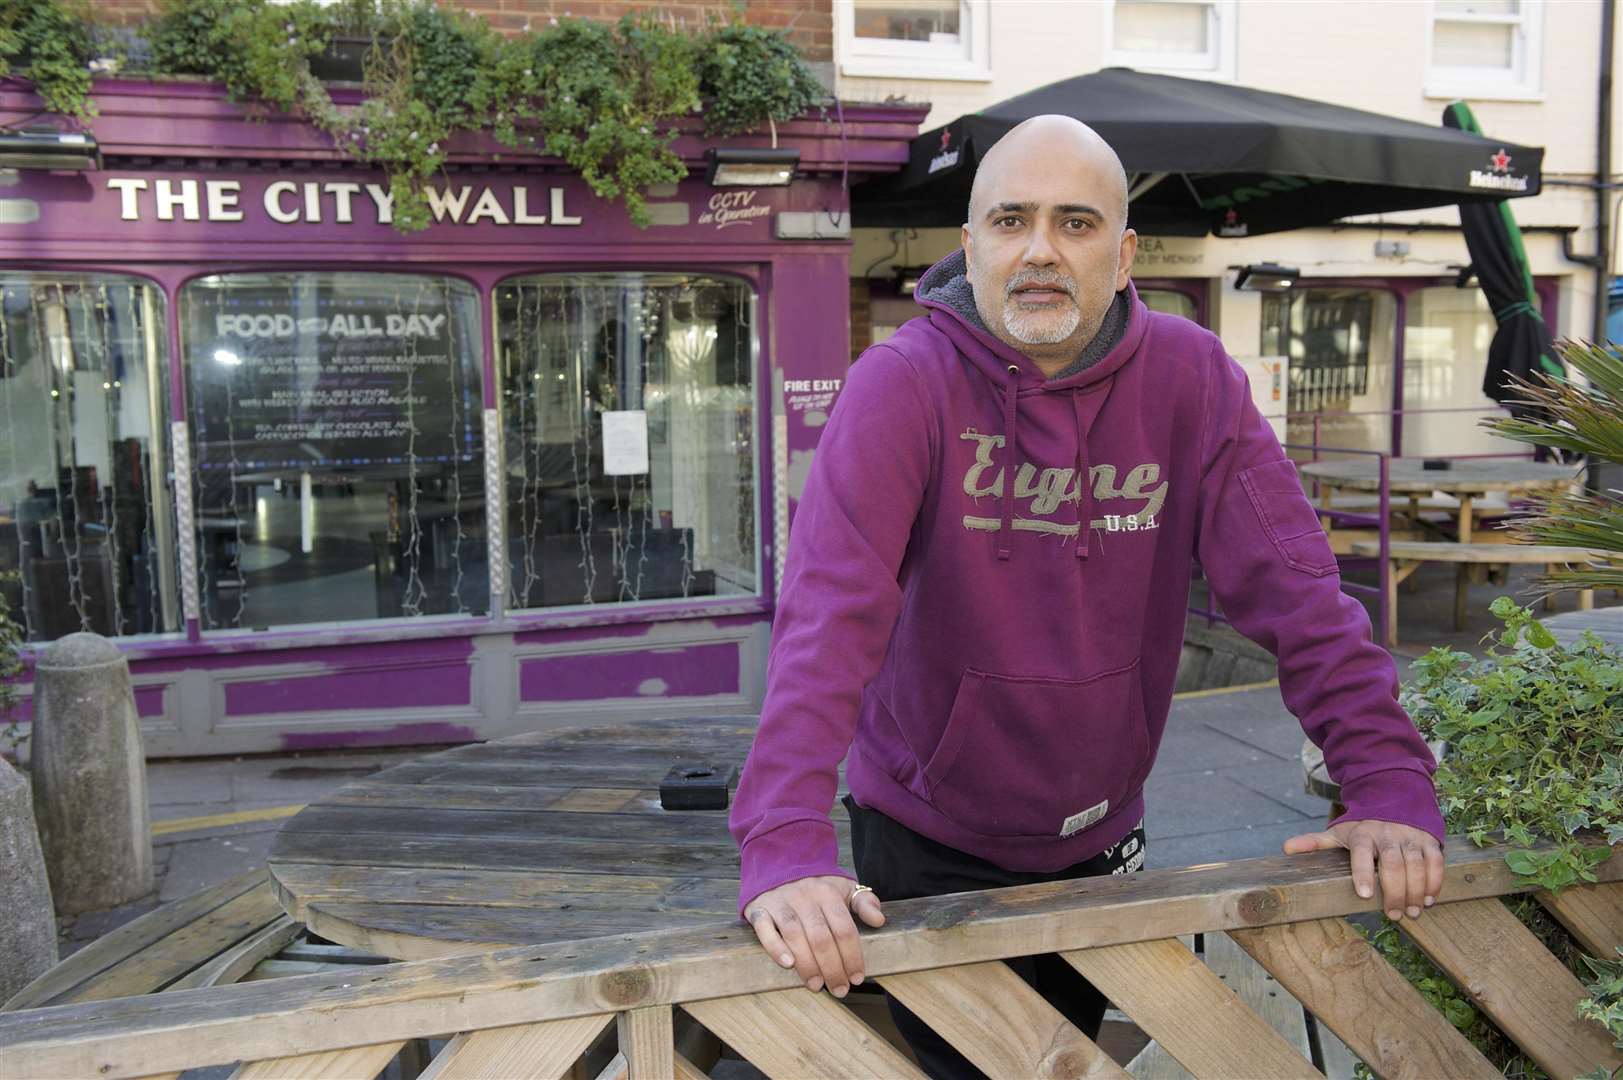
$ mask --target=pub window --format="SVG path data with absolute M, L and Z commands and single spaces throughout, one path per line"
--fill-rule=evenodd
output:
M 1288 443 L 1306 445 L 1316 442 L 1322 447 L 1390 452 L 1392 441 L 1391 411 L 1393 407 L 1392 371 L 1396 336 L 1396 300 L 1388 291 L 1373 289 L 1305 286 L 1287 293 L 1265 294 L 1262 302 L 1261 355 L 1288 357 Z
M 178 630 L 174 547 L 164 463 L 166 341 L 164 296 L 154 285 L 123 276 L 37 273 L 0 270 L 0 592 L 30 641 L 47 641 L 81 630 L 115 637 Z
M 1175 72 L 1180 75 L 1226 79 L 1234 79 L 1237 44 L 1237 5 L 1234 0 L 1116 0 L 1103 6 L 1107 19 L 1110 63 L 1146 70 Z
M 906 78 L 989 80 L 989 0 L 835 0 L 835 19 L 838 27 L 841 71 L 843 75 Z
M 529 276 L 505 281 L 496 290 L 496 326 L 501 366 L 507 493 L 508 605 L 517 609 L 751 595 L 759 593 L 755 295 L 744 282 L 720 277 L 671 273 L 596 273 Z
M 1434 0 L 1431 6 L 1429 52 L 1425 91 L 1429 97 L 1469 96 L 1480 99 L 1524 99 L 1538 96 L 1541 90 L 1541 66 L 1543 6 L 1540 0 Z
M 202 623 L 205 629 L 261 628 L 311 623 L 450 614 L 477 615 L 489 611 L 483 468 L 479 301 L 471 285 L 449 278 L 407 274 L 292 272 L 205 276 L 184 286 L 180 301 L 192 455 L 194 516 Z

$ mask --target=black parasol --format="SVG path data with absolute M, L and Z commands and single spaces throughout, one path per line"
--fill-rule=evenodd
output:
M 1541 313 L 1520 230 L 1508 203 L 1500 201 L 1461 203 L 1459 208 L 1465 240 L 1476 276 L 1498 325 L 1489 349 L 1483 385 L 1484 394 L 1502 405 L 1519 395 L 1506 382 L 1511 375 L 1526 379 L 1541 371 L 1559 375 L 1565 371 L 1553 348 L 1551 336 Z M 1480 135 L 1480 129 L 1467 103 L 1457 101 L 1445 109 L 1443 119 L 1446 127 Z
M 853 216 L 856 226 L 954 226 L 964 221 L 971 182 L 980 156 L 1014 125 L 1033 116 L 1052 113 L 1074 116 L 1092 126 L 1116 149 L 1130 175 L 1133 227 L 1150 234 L 1248 236 L 1322 224 L 1351 215 L 1500 200 L 1539 193 L 1542 150 L 1489 141 L 1482 136 L 1305 99 L 1230 85 L 1112 68 L 1046 85 L 916 137 L 909 161 L 899 173 L 860 184 L 853 191 Z

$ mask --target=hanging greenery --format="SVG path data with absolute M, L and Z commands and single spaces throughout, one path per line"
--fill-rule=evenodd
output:
M 566 161 L 602 197 L 623 200 L 634 223 L 646 225 L 645 188 L 682 179 L 687 170 L 672 149 L 676 120 L 703 112 L 707 135 L 727 136 L 800 116 L 822 99 L 823 89 L 783 35 L 758 27 L 717 22 L 692 32 L 645 17 L 628 16 L 613 25 L 568 18 L 508 39 L 475 16 L 439 9 L 429 0 L 345 0 L 327 7 L 310 0 L 275 5 L 265 0 L 166 0 L 160 14 L 145 29 L 154 73 L 201 76 L 222 83 L 234 99 L 260 111 L 293 115 L 329 134 L 345 153 L 386 173 L 393 198 L 392 223 L 403 232 L 421 230 L 434 221 L 423 187 L 445 167 L 448 142 L 459 135 L 485 134 L 510 150 L 543 152 Z M 88 62 L 95 46 L 82 13 L 60 0 L 11 0 L 0 17 L 0 62 L 33 81 L 50 110 L 84 117 L 90 113 Z M 358 38 L 368 43 L 362 74 L 365 97 L 358 107 L 339 107 L 311 68 L 339 42 Z
M 15 75 L 28 79 L 49 111 L 70 115 L 83 120 L 95 113 L 88 96 L 91 82 L 92 41 L 86 7 L 61 0 L 7 0 L 0 4 L 0 77 Z

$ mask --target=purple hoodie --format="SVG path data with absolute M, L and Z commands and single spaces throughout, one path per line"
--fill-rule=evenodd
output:
M 1397 702 L 1392 658 L 1372 643 L 1367 613 L 1340 589 L 1336 560 L 1293 467 L 1252 402 L 1245 374 L 1211 333 L 1180 317 L 1149 312 L 1129 286 L 1130 314 L 1121 340 L 1099 363 L 1050 382 L 1029 359 L 963 318 L 943 297 L 963 286 L 961 251 L 938 264 L 920 282 L 917 299 L 929 311 L 854 363 L 821 439 L 794 525 L 774 628 L 762 717 L 729 820 L 741 850 L 740 912 L 757 894 L 801 877 L 841 873 L 830 814 L 843 758 L 852 797 L 923 835 L 1011 870 L 1053 871 L 1091 857 L 1122 838 L 1144 815 L 1143 788 L 1167 722 L 1195 559 L 1234 627 L 1278 656 L 1281 694 L 1340 782 L 1347 817 L 1410 824 L 1443 839 L 1430 752 Z

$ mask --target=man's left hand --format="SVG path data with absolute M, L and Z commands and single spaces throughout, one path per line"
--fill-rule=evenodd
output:
M 1358 896 L 1372 898 L 1378 872 L 1383 903 L 1388 917 L 1396 922 L 1404 912 L 1411 918 L 1419 917 L 1423 907 L 1433 906 L 1443 884 L 1444 860 L 1439 842 L 1425 831 L 1407 825 L 1377 820 L 1341 821 L 1325 831 L 1299 835 L 1286 840 L 1282 849 L 1287 855 L 1339 848 L 1350 850 L 1353 881 Z

